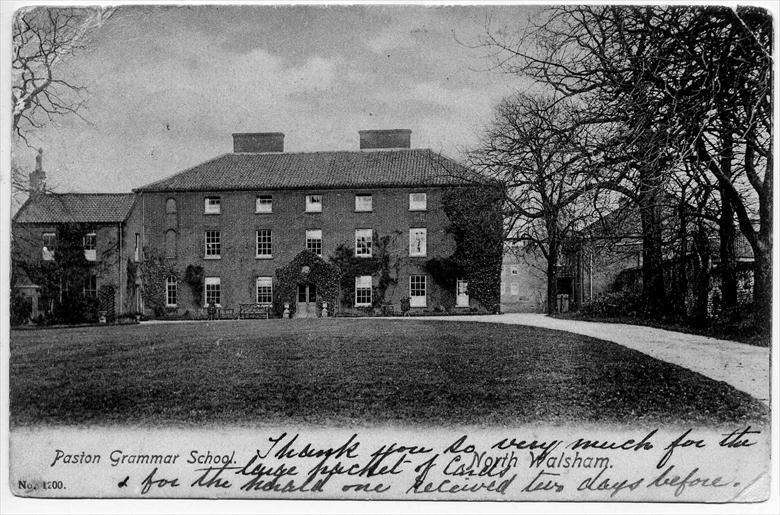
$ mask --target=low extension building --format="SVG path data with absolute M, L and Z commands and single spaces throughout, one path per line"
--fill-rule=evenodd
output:
M 47 285 L 44 276 L 64 253 L 63 240 L 66 231 L 79 231 L 78 244 L 83 251 L 83 262 L 80 267 L 83 277 L 71 282 L 83 297 L 97 299 L 101 293 L 105 308 L 116 313 L 134 311 L 133 285 L 128 289 L 125 263 L 135 255 L 137 242 L 131 227 L 136 226 L 133 217 L 136 194 L 52 193 L 45 191 L 45 174 L 40 153 L 34 171 L 30 175 L 30 196 L 13 217 L 12 243 L 14 268 L 12 272 L 15 287 L 29 297 L 34 295 L 34 314 L 53 311 L 56 303 L 63 301 L 64 290 L 59 279 L 54 285 Z

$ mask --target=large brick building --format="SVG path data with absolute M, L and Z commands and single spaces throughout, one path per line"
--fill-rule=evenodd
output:
M 442 195 L 450 188 L 469 187 L 467 182 L 457 178 L 464 169 L 457 163 L 428 149 L 411 149 L 409 130 L 360 131 L 358 150 L 323 152 L 285 152 L 283 133 L 242 133 L 233 135 L 233 151 L 121 196 L 129 209 L 116 209 L 116 216 L 104 220 L 114 233 L 97 233 L 98 246 L 118 241 L 118 263 L 105 276 L 98 275 L 97 282 L 110 280 L 118 288 L 117 305 L 124 311 L 151 311 L 148 291 L 162 290 L 166 312 L 195 313 L 212 303 L 227 310 L 250 304 L 271 305 L 286 301 L 297 316 L 321 315 L 322 285 L 306 279 L 309 266 L 304 266 L 293 298 L 279 298 L 277 273 L 307 251 L 327 262 L 331 256 L 347 248 L 355 260 L 385 257 L 382 270 L 364 270 L 346 290 L 342 287 L 331 313 L 357 311 L 391 305 L 397 310 L 406 296 L 413 310 L 433 310 L 444 306 L 469 309 L 482 307 L 468 293 L 466 278 L 460 278 L 450 292 L 441 288 L 425 270 L 428 259 L 450 257 L 456 244 L 447 229 L 449 223 L 441 207 Z M 27 249 L 26 255 L 40 254 L 52 227 L 28 215 L 57 196 L 36 193 L 15 216 L 15 231 L 36 229 L 32 241 L 41 242 L 41 249 Z M 164 277 L 143 275 L 143 262 L 154 259 L 170 272 Z M 183 281 L 187 269 L 202 271 L 202 292 Z M 91 207 L 83 206 L 81 212 L 90 222 Z M 137 262 L 141 272 L 129 272 Z M 164 285 L 150 285 L 148 281 L 164 281 Z M 92 196 L 90 202 L 97 203 L 100 196 Z

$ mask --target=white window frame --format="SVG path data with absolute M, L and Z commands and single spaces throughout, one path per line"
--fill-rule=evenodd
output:
M 321 213 L 323 209 L 323 194 L 308 194 L 305 198 L 305 213 Z M 315 197 L 319 199 L 319 202 L 314 202 Z
M 355 256 L 358 257 L 370 258 L 373 254 L 373 229 L 355 229 Z M 361 249 L 360 245 L 358 243 L 361 239 L 365 239 L 366 243 L 367 251 Z
M 209 286 L 217 286 L 219 301 L 215 303 L 216 307 L 221 307 L 221 277 L 206 277 L 204 280 L 204 297 L 203 295 L 204 303 L 204 307 L 209 307 L 209 301 L 208 296 Z
M 177 307 L 178 295 L 178 282 L 174 276 L 167 276 L 166 279 L 165 285 L 166 307 Z M 173 298 L 174 302 L 171 302 L 171 292 L 173 292 Z
M 357 276 L 355 279 L 355 301 L 354 305 L 357 307 L 370 307 L 373 303 L 373 283 L 372 276 Z M 367 291 L 368 298 L 367 303 L 364 299 Z M 358 301 L 362 296 L 363 302 Z
M 83 243 L 84 256 L 87 261 L 96 261 L 97 236 L 95 232 L 91 232 L 84 235 L 82 245 Z M 91 244 L 88 247 L 88 239 L 91 240 Z
M 217 196 L 208 196 L 204 198 L 204 214 L 208 214 L 212 215 L 217 214 L 221 214 L 221 197 Z
M 140 254 L 141 250 L 140 241 L 140 233 L 135 233 L 135 242 L 134 257 L 134 261 L 139 263 L 140 259 Z
M 271 305 L 273 302 L 273 278 L 269 276 L 256 276 L 255 291 L 255 299 L 257 304 L 266 305 Z M 269 296 L 270 300 L 264 301 L 260 301 L 260 287 L 265 288 L 269 288 L 270 293 Z
M 373 198 L 372 194 L 355 194 L 355 212 L 373 212 Z
M 410 307 L 427 307 L 427 276 L 423 274 L 413 274 L 409 276 L 409 289 Z M 415 278 L 417 278 L 419 283 L 419 278 L 422 278 L 423 292 L 423 296 L 417 295 L 413 295 L 413 283 Z
M 306 230 L 305 237 L 305 248 L 313 252 L 317 255 L 321 257 L 322 255 L 322 243 L 323 245 L 322 230 L 320 229 L 313 229 L 309 230 Z M 319 252 L 314 251 L 310 246 L 310 242 L 314 242 L 319 240 Z
M 272 195 L 257 195 L 256 198 L 255 213 L 262 214 L 266 214 L 273 213 L 273 199 Z
M 204 233 L 204 259 L 221 259 L 221 231 L 217 230 L 205 230 Z M 209 242 L 209 233 L 216 233 L 216 242 L 214 241 Z M 215 244 L 218 251 L 215 253 L 208 252 L 215 247 L 212 246 Z
M 55 259 L 56 247 L 56 232 L 44 232 L 42 235 L 42 260 L 47 261 L 51 261 Z M 46 244 L 47 237 L 52 240 L 52 248 L 48 248 Z
M 273 238 L 271 229 L 257 229 L 256 232 L 256 237 L 255 241 L 256 253 L 255 255 L 256 259 L 272 259 L 273 255 Z M 261 233 L 267 233 L 269 253 L 265 254 L 260 253 L 261 249 Z M 265 234 L 264 237 L 265 240 Z
M 427 193 L 423 192 L 414 192 L 409 194 L 409 211 L 427 211 Z M 415 200 L 414 197 L 415 195 L 422 196 L 422 199 Z
M 427 256 L 427 228 L 409 228 L 409 257 L 423 257 Z M 419 250 L 416 249 L 418 238 L 416 237 L 419 233 L 422 237 L 421 245 Z
M 85 297 L 93 298 L 97 298 L 98 294 L 98 281 L 97 274 L 90 271 L 86 277 L 86 279 L 84 283 L 82 292 Z M 90 287 L 89 291 L 87 288 L 88 281 L 92 281 L 90 280 L 94 279 L 95 285 L 94 291 L 94 295 L 88 295 L 88 291 L 92 292 L 93 291 Z

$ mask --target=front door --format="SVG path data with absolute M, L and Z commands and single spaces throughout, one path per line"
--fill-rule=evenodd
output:
M 467 282 L 461 279 L 457 280 L 456 293 L 456 307 L 469 307 L 469 297 L 467 293 Z
M 298 294 L 295 315 L 296 318 L 313 318 L 317 317 L 316 297 L 316 286 L 313 284 L 298 284 Z

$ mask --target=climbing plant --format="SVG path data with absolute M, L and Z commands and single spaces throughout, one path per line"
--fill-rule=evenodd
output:
M 454 253 L 445 260 L 429 260 L 427 267 L 434 280 L 448 291 L 454 291 L 455 281 L 460 277 L 468 282 L 467 293 L 490 311 L 496 311 L 500 304 L 500 286 L 504 239 L 503 228 L 503 201 L 505 197 L 503 189 L 497 185 L 488 184 L 476 186 L 448 188 L 444 193 L 442 199 L 442 207 L 450 222 L 446 231 L 454 236 L 456 247 Z
M 129 257 L 126 264 L 126 286 L 128 291 L 132 291 L 135 285 L 138 275 L 138 263 Z
M 373 240 L 372 257 L 361 257 L 355 256 L 355 249 L 346 244 L 340 244 L 335 250 L 329 261 L 341 270 L 340 285 L 342 303 L 348 307 L 353 307 L 355 299 L 355 278 L 361 276 L 379 276 L 378 284 L 372 287 L 372 307 L 379 307 L 385 300 L 385 296 L 389 287 L 397 285 L 400 266 L 398 258 L 392 259 L 389 249 L 401 231 L 397 231 L 390 235 L 379 236 L 374 231 Z
M 173 276 L 179 281 L 180 274 L 176 269 L 166 262 L 163 256 L 159 254 L 156 250 L 150 247 L 144 247 L 143 252 L 144 259 L 139 265 L 142 281 L 142 294 L 145 306 L 150 307 L 154 312 L 155 316 L 159 316 L 163 315 L 165 311 L 166 291 L 166 280 L 169 276 Z
M 53 260 L 49 261 L 29 260 L 15 260 L 15 265 L 24 271 L 32 282 L 41 287 L 40 305 L 46 310 L 52 307 L 53 315 L 49 321 L 59 323 L 78 323 L 97 319 L 98 303 L 96 298 L 85 296 L 84 291 L 85 282 L 95 265 L 86 260 L 84 253 L 83 237 L 94 229 L 88 224 L 67 222 L 56 225 L 57 242 Z
M 203 267 L 200 265 L 189 265 L 186 267 L 184 279 L 190 288 L 195 305 L 201 306 L 202 304 L 205 280 L 205 275 Z
M 319 307 L 322 302 L 327 302 L 331 310 L 335 305 L 338 297 L 339 281 L 341 273 L 338 267 L 325 261 L 313 252 L 304 249 L 289 264 L 276 270 L 276 283 L 274 289 L 274 308 L 277 314 L 282 314 L 284 303 L 289 303 L 291 315 L 295 310 L 298 284 L 307 283 L 315 284 L 317 292 L 316 299 Z

